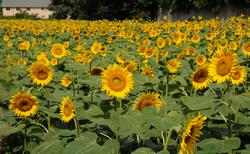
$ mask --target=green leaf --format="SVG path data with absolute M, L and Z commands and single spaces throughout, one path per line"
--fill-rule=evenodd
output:
M 203 150 L 207 152 L 224 153 L 228 152 L 233 149 L 238 149 L 240 146 L 241 140 L 237 137 L 231 137 L 233 138 L 229 138 L 224 140 L 219 140 L 214 138 L 206 139 L 202 141 L 197 145 Z
M 74 153 L 75 154 L 89 154 L 98 153 L 99 149 L 100 151 L 100 146 L 96 143 L 97 135 L 95 133 L 89 132 L 87 132 L 85 133 L 74 141 L 73 141 L 66 145 L 63 151 L 64 154 Z
M 107 140 L 103 146 L 101 148 L 99 152 L 99 153 L 106 154 L 118 154 L 119 152 L 120 146 L 118 141 L 116 140 Z
M 130 154 L 154 154 L 155 153 L 152 149 L 143 147 L 138 149 L 137 149 L 133 152 Z
M 250 92 L 247 92 L 239 95 L 233 96 L 231 97 L 232 101 L 237 102 L 239 102 L 241 107 L 244 108 L 250 109 L 250 102 L 249 104 L 250 100 Z
M 163 150 L 157 153 L 158 154 L 169 154 L 171 153 L 167 150 Z
M 196 96 L 198 97 L 182 97 L 181 100 L 185 106 L 186 105 L 190 110 L 199 110 L 211 108 L 214 106 L 217 106 L 217 103 L 216 103 L 214 98 L 211 96 L 204 96 L 200 97 Z
M 38 146 L 31 151 L 31 154 L 42 154 L 46 153 L 61 154 L 64 150 L 64 143 L 61 141 L 56 139 L 54 140 L 47 140 L 43 143 Z
M 5 136 L 9 136 L 11 134 L 15 133 L 24 129 L 25 125 L 26 124 L 21 124 L 16 127 L 12 126 L 11 127 L 8 123 L 1 121 L 0 122 L 0 136 L 3 136 L 1 135 Z
M 77 115 L 79 120 L 86 119 L 90 119 L 95 116 L 102 115 L 104 114 L 102 110 L 101 110 L 99 106 L 93 105 L 91 105 L 88 110 L 85 110 L 81 108 L 77 109 Z

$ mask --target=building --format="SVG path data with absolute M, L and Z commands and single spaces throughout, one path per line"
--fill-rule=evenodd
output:
M 52 15 L 52 11 L 48 10 L 48 7 L 51 2 L 50 0 L 2 0 L 2 5 L 1 3 L 2 11 L 3 16 L 13 16 L 17 13 L 21 12 L 22 11 L 26 11 L 28 14 L 33 15 L 37 15 L 38 18 L 47 19 Z

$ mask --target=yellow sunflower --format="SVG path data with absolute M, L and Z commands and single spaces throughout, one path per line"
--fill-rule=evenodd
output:
M 242 49 L 242 50 L 245 56 L 246 55 L 248 58 L 250 55 L 250 42 L 247 42 L 243 44 Z
M 30 116 L 32 116 L 36 114 L 38 110 L 38 103 L 39 105 L 37 98 L 29 93 L 25 92 L 18 92 L 14 97 L 13 95 L 10 101 L 9 108 L 9 109 L 13 111 L 17 116 L 26 118 Z
M 110 96 L 116 97 L 120 99 L 124 98 L 133 88 L 133 83 L 132 73 L 127 70 L 127 69 L 120 66 L 116 64 L 112 65 L 109 65 L 107 69 L 103 71 L 101 78 L 102 78 L 102 90 L 105 91 Z
M 156 42 L 158 48 L 160 48 L 160 49 L 164 47 L 166 43 L 164 38 L 160 37 L 159 37 Z
M 97 76 L 101 75 L 104 70 L 104 69 L 100 67 L 96 67 L 91 70 L 91 75 L 96 75 Z
M 158 109 L 160 109 L 161 108 L 163 104 L 160 99 L 159 97 L 161 96 L 157 93 L 153 92 L 149 92 L 145 93 L 143 92 L 136 100 L 133 105 L 133 109 L 144 110 L 142 109 L 146 106 L 153 106 L 157 108 Z
M 146 64 L 143 68 L 142 66 L 141 72 L 142 70 L 142 73 L 150 78 L 154 77 L 154 72 L 152 68 L 150 66 Z
M 207 60 L 205 55 L 204 55 L 201 54 L 197 56 L 195 60 L 198 65 L 204 65 L 205 64 Z
M 66 74 L 62 77 L 61 81 L 61 85 L 67 88 L 72 82 L 72 80 L 70 76 Z
M 229 80 L 230 76 L 231 71 L 232 73 L 232 68 L 233 68 L 237 60 L 235 54 L 223 51 L 216 54 L 210 59 L 211 63 L 209 66 L 208 70 L 209 72 L 209 76 L 211 76 L 211 78 L 219 84 L 227 80 Z
M 65 48 L 62 44 L 54 44 L 51 49 L 52 55 L 56 58 L 61 58 L 67 55 L 68 53 Z
M 181 62 L 176 59 L 172 59 L 170 60 L 169 60 L 166 66 L 169 72 L 172 73 L 176 73 L 181 66 Z
M 246 81 L 247 77 L 247 71 L 246 67 L 242 66 L 236 66 L 232 71 L 231 75 L 230 76 L 230 80 L 232 83 L 233 84 L 238 85 Z
M 71 97 L 66 96 L 65 98 L 64 96 L 60 106 L 60 110 L 61 120 L 66 123 L 67 123 L 72 119 L 75 117 L 75 112 L 73 103 L 71 99 L 69 98 Z
M 29 75 L 32 79 L 35 84 L 40 85 L 46 85 L 52 80 L 53 74 L 53 70 L 47 65 L 37 62 L 36 62 L 32 64 L 28 70 L 29 74 Z
M 194 147 L 196 143 L 196 142 L 202 133 L 201 130 L 203 128 L 204 124 L 204 122 L 207 118 L 207 117 L 200 114 L 198 114 L 195 118 L 191 119 L 186 125 L 186 127 L 183 133 L 182 133 L 180 149 L 180 154 L 193 154 L 194 152 Z
M 208 74 L 208 67 L 209 66 L 206 65 L 202 66 L 197 69 L 192 73 L 191 78 L 192 84 L 195 89 L 202 89 L 207 87 L 211 82 L 211 80 Z

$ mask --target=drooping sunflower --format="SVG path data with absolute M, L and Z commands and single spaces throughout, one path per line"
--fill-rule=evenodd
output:
M 191 78 L 192 84 L 195 89 L 202 89 L 207 87 L 212 81 L 210 78 L 208 71 L 208 67 L 209 66 L 206 65 L 202 66 L 198 68 L 192 73 Z
M 250 42 L 245 42 L 247 43 L 244 43 L 242 47 L 242 51 L 244 54 L 245 55 L 248 57 L 250 56 Z
M 142 109 L 146 106 L 153 106 L 157 108 L 158 109 L 160 109 L 161 108 L 163 104 L 159 97 L 159 94 L 154 92 L 149 92 L 145 93 L 143 92 L 136 100 L 133 105 L 133 109 L 144 110 Z
M 69 98 L 71 97 L 66 96 L 65 98 L 64 96 L 60 106 L 60 110 L 61 120 L 66 123 L 67 123 L 72 119 L 75 117 L 75 111 L 73 103 L 71 99 Z
M 194 147 L 196 143 L 196 142 L 202 133 L 201 131 L 202 127 L 203 129 L 204 123 L 207 118 L 206 116 L 202 115 L 199 113 L 198 115 L 189 121 L 186 125 L 185 129 L 182 134 L 181 138 L 180 149 L 180 154 L 193 154 L 194 152 Z
M 29 74 L 29 75 L 32 79 L 35 84 L 40 85 L 46 85 L 52 80 L 53 76 L 53 71 L 49 66 L 42 63 L 36 62 L 34 62 L 29 68 L 28 70 Z
M 105 91 L 106 91 L 107 95 L 121 99 L 125 97 L 133 88 L 133 84 L 134 82 L 132 77 L 132 73 L 127 70 L 127 69 L 120 66 L 116 64 L 112 65 L 109 65 L 106 70 L 104 70 L 101 77 L 102 81 L 102 90 Z
M 166 66 L 169 72 L 172 73 L 176 73 L 181 66 L 181 62 L 176 59 L 172 59 L 170 60 L 169 60 Z
M 230 76 L 231 71 L 232 73 L 232 68 L 233 68 L 236 62 L 237 61 L 236 56 L 234 53 L 226 52 L 227 51 L 223 51 L 218 53 L 217 53 L 210 59 L 211 63 L 209 66 L 208 70 L 209 72 L 209 77 L 210 75 L 212 79 L 218 83 L 216 84 L 221 84 L 223 82 L 227 80 L 229 80 Z
M 232 83 L 233 84 L 238 85 L 245 82 L 247 78 L 247 69 L 243 66 L 236 66 L 232 71 L 230 76 L 230 80 Z
M 61 81 L 61 85 L 67 88 L 72 82 L 72 80 L 70 76 L 66 74 L 62 77 Z
M 36 97 L 31 94 L 27 92 L 18 92 L 16 95 L 12 96 L 11 101 L 10 99 L 9 109 L 13 111 L 17 116 L 26 118 L 30 116 L 32 116 L 36 114 L 38 110 L 38 105 L 39 103 Z
M 54 44 L 51 49 L 51 51 L 52 55 L 56 58 L 61 58 L 67 55 L 68 53 L 62 44 Z

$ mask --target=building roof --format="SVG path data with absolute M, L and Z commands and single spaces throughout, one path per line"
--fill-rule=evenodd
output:
M 32 8 L 33 7 L 48 7 L 51 2 L 51 0 L 2 0 L 2 3 L 0 7 L 4 7 L 2 8 L 9 7 L 26 7 L 24 8 L 28 7 Z

